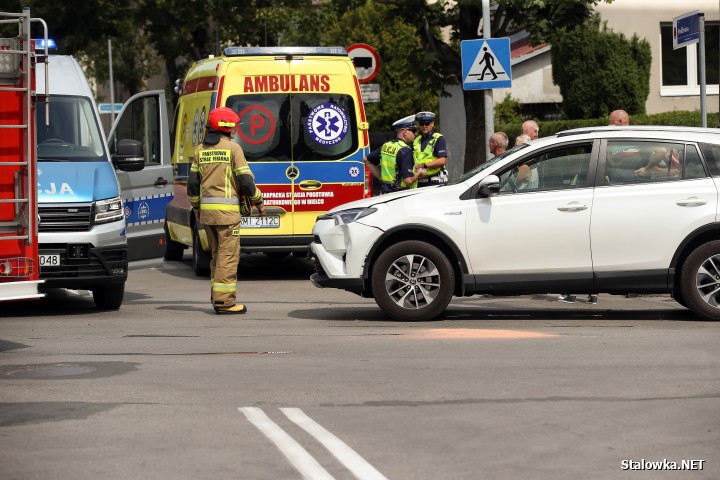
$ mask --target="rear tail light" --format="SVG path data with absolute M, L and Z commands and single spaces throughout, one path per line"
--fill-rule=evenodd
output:
M 372 197 L 373 192 L 372 183 L 372 175 L 370 171 L 366 166 L 364 169 L 365 173 L 364 198 L 368 198 Z
M 34 274 L 34 263 L 33 259 L 26 257 L 16 257 L 12 258 L 0 258 L 0 280 L 7 278 L 18 278 L 29 277 Z

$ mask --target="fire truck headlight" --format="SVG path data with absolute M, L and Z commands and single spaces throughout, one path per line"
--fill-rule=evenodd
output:
M 116 197 L 111 199 L 96 201 L 94 206 L 95 216 L 95 224 L 109 223 L 123 219 L 123 207 L 121 197 Z

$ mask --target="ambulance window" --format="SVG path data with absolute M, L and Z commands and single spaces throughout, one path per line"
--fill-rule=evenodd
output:
M 256 95 L 236 95 L 228 98 L 225 106 L 233 109 L 240 117 L 240 124 L 234 141 L 240 144 L 248 161 L 289 161 L 291 157 L 290 126 L 290 96 L 286 94 L 258 94 Z
M 358 147 L 357 131 L 353 98 L 349 95 L 335 94 L 301 94 L 293 94 L 293 156 L 294 160 L 333 160 L 343 158 L 354 152 Z
M 296 93 L 291 95 L 279 94 L 236 95 L 228 98 L 225 105 L 236 111 L 240 117 L 238 133 L 234 140 L 241 145 L 248 161 L 331 160 L 344 158 L 358 149 L 357 130 L 353 98 L 349 95 L 333 94 L 314 94 Z

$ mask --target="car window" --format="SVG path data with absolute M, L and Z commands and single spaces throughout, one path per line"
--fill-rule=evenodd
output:
M 667 142 L 609 141 L 607 147 L 605 178 L 609 185 L 646 183 L 698 178 L 707 176 L 699 154 L 695 145 Z
M 701 146 L 702 151 L 705 158 L 710 171 L 713 176 L 720 176 L 720 145 L 706 144 L 702 143 Z
M 128 111 L 120 118 L 113 136 L 109 142 L 110 154 L 117 154 L 117 141 L 123 139 L 130 139 L 137 140 L 145 146 L 145 166 L 156 166 L 162 164 L 162 157 L 160 153 L 159 130 L 159 106 L 157 97 L 145 97 L 136 100 L 126 107 Z
M 500 195 L 563 189 L 581 188 L 587 185 L 588 170 L 592 148 L 592 144 L 580 144 L 543 151 L 534 156 L 523 158 L 521 162 L 513 164 L 510 168 L 500 173 Z

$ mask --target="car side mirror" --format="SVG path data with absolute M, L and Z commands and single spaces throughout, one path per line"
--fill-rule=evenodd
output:
M 500 190 L 500 180 L 498 176 L 494 175 L 489 175 L 481 180 L 478 184 L 478 192 L 480 197 L 490 197 L 498 195 Z
M 112 156 L 112 163 L 117 169 L 128 172 L 133 172 L 142 170 L 145 166 L 144 149 L 142 143 L 136 140 L 128 139 L 122 139 L 117 142 L 117 153 Z

